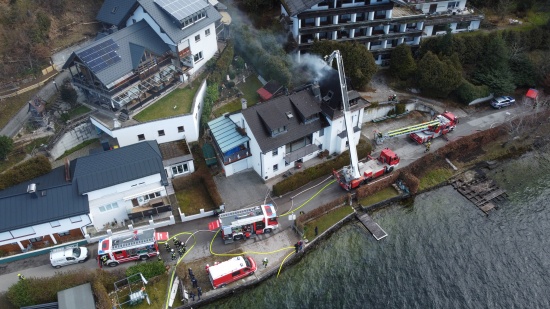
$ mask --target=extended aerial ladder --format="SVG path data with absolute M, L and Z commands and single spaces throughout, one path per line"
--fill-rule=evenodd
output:
M 394 130 L 389 131 L 385 133 L 375 131 L 375 136 L 374 137 L 377 144 L 382 144 L 385 140 L 393 137 L 397 137 L 403 135 L 414 133 L 426 130 L 430 127 L 441 124 L 439 120 L 433 120 L 426 122 L 409 126 Z
M 354 139 L 351 113 L 350 109 L 348 92 L 345 77 L 343 60 L 341 54 L 339 50 L 335 50 L 330 55 L 325 57 L 325 60 L 329 66 L 332 66 L 332 61 L 336 59 L 338 68 L 338 72 L 340 83 L 342 95 L 342 101 L 344 109 L 344 120 L 348 139 L 350 154 L 351 163 L 349 167 L 344 167 L 352 170 L 348 172 L 351 172 L 354 179 L 361 178 L 358 165 L 359 162 L 356 148 Z

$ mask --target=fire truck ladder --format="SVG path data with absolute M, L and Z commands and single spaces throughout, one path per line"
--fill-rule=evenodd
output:
M 441 124 L 439 120 L 433 120 L 431 121 L 422 123 L 402 128 L 386 132 L 386 133 L 375 132 L 375 139 L 377 144 L 382 144 L 385 139 L 386 139 L 403 135 L 422 131 L 428 129 L 428 127 Z
M 154 234 L 152 238 L 142 238 L 140 237 L 144 235 L 139 235 L 140 238 L 134 240 L 134 235 L 130 235 L 125 239 L 120 238 L 116 240 L 113 240 L 112 246 L 112 250 L 121 249 L 125 248 L 139 245 L 153 242 L 155 241 L 154 236 Z
M 219 218 L 222 219 L 229 217 L 235 218 L 236 216 L 237 218 L 248 217 L 252 213 L 254 216 L 262 214 L 261 212 L 261 208 L 258 206 L 254 206 L 256 207 L 252 207 L 243 209 L 219 214 Z

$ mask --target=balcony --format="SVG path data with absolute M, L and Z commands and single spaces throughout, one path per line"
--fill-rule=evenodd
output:
M 251 156 L 250 151 L 250 150 L 245 147 L 243 146 L 245 145 L 241 145 L 239 150 L 229 155 L 223 155 L 222 157 L 224 166 L 246 158 L 250 156 Z
M 310 144 L 303 147 L 301 148 L 292 152 L 286 154 L 284 157 L 285 162 L 290 163 L 298 160 L 320 150 L 318 145 L 314 144 Z
M 148 220 L 154 216 L 160 217 L 164 217 L 166 214 L 171 215 L 172 208 L 167 197 L 159 197 L 151 200 L 143 205 L 134 207 L 128 210 L 128 219 L 134 221 L 144 219 Z

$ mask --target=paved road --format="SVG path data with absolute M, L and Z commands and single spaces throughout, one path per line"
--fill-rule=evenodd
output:
M 291 209 L 298 211 L 297 207 L 306 203 L 300 210 L 307 212 L 320 206 L 344 193 L 339 186 L 331 184 L 322 191 L 318 191 L 333 179 L 319 179 L 311 183 L 312 188 L 303 192 L 293 192 L 279 198 L 274 198 L 272 202 L 276 203 L 278 213 L 283 214 Z M 473 115 L 463 117 L 454 132 L 449 135 L 450 140 L 468 135 L 477 131 L 489 128 L 506 121 L 517 112 L 517 107 L 495 111 L 491 110 L 482 110 Z M 266 244 L 270 243 L 269 250 L 275 250 L 276 246 L 283 247 L 291 246 L 296 241 L 289 229 L 292 223 L 287 216 L 280 218 L 281 229 L 269 236 L 262 237 L 274 237 L 280 242 L 276 244 L 272 241 L 257 241 L 238 242 L 225 246 L 218 234 L 213 243 L 213 251 L 220 253 L 226 252 L 244 245 L 247 250 L 255 250 L 260 251 L 265 250 Z M 172 236 L 185 231 L 193 232 L 198 231 L 195 235 L 198 242 L 191 252 L 186 256 L 186 260 L 194 260 L 211 255 L 209 246 L 214 234 L 207 230 L 208 222 L 216 219 L 212 217 L 179 224 L 159 229 L 161 231 L 168 231 Z M 34 267 L 30 267 L 23 261 L 10 265 L 9 273 L 0 276 L 0 292 L 5 291 L 17 280 L 17 272 L 29 277 L 47 277 L 53 275 L 56 270 L 49 266 L 48 255 L 35 257 L 34 265 L 43 265 Z M 424 147 L 418 145 L 406 137 L 398 137 L 385 142 L 384 147 L 389 147 L 395 150 L 402 158 L 401 167 L 406 166 L 424 154 Z M 89 246 L 92 255 L 92 259 L 83 264 L 64 267 L 61 271 L 81 269 L 81 266 L 91 270 L 97 267 L 95 260 L 97 245 L 93 244 Z M 257 176 L 255 182 L 250 176 L 248 182 L 256 187 L 258 192 L 252 193 L 252 200 L 264 195 L 263 187 L 267 188 Z M 442 139 L 437 139 L 431 144 L 434 150 L 445 145 L 446 141 Z M 219 182 L 227 181 L 226 188 L 230 188 L 235 179 L 231 177 L 215 180 Z M 270 265 L 276 265 L 282 260 L 277 257 L 270 257 Z M 238 204 L 246 196 L 242 194 L 239 198 L 239 202 L 228 202 L 232 207 Z M 363 134 L 369 136 L 372 129 L 368 126 L 363 129 Z M 164 261 L 170 261 L 168 254 L 161 249 Z M 134 263 L 128 263 L 117 267 L 128 267 Z M 182 235 L 179 239 L 183 241 L 187 238 Z M 408 124 L 400 123 L 396 127 Z M 222 195 L 225 199 L 231 195 Z M 249 205 L 241 203 L 240 205 Z

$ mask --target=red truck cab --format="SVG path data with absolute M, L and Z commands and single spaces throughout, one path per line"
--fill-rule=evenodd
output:
M 257 270 L 257 266 L 255 262 L 252 257 L 246 256 L 238 256 L 223 262 L 216 265 L 211 266 L 208 268 L 209 278 L 212 284 L 214 289 L 217 289 L 219 287 L 225 287 L 226 285 L 251 275 Z

